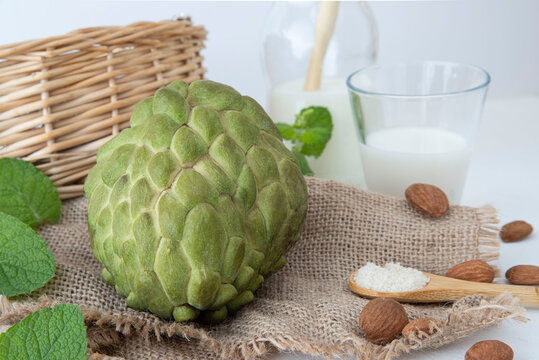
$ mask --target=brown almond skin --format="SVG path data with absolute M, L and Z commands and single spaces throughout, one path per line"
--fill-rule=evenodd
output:
M 359 326 L 369 341 L 375 344 L 384 345 L 392 341 L 400 334 L 402 330 L 408 323 L 408 318 L 405 310 L 403 306 L 395 300 L 386 298 L 375 298 L 368 303 L 363 309 L 359 318 Z
M 434 217 L 439 217 L 445 214 L 449 208 L 449 202 L 445 193 L 439 188 L 433 185 L 417 183 L 418 184 L 413 184 L 408 187 L 405 192 L 405 196 L 407 201 L 414 209 L 422 214 Z
M 417 318 L 408 323 L 402 330 L 402 335 L 408 337 L 413 334 L 417 335 L 421 332 L 430 335 L 435 334 L 436 330 L 433 325 L 440 326 L 440 321 L 432 318 Z M 432 330 L 430 329 L 432 325 Z
M 507 280 L 513 284 L 520 285 L 539 285 L 539 266 L 529 265 L 517 265 L 507 270 L 505 274 Z
M 482 341 L 475 344 L 466 352 L 465 356 L 465 360 L 512 360 L 514 356 L 514 352 L 510 346 L 500 341 L 496 340 L 485 340 L 487 341 Z
M 517 220 L 506 224 L 503 226 L 500 232 L 500 238 L 505 242 L 516 242 L 522 240 L 527 237 L 532 233 L 533 229 L 532 225 L 526 222 L 521 220 Z
M 487 263 L 481 260 L 470 260 L 456 265 L 449 270 L 447 272 L 444 276 L 462 280 L 478 282 L 491 283 L 495 276 L 495 272 L 493 268 Z

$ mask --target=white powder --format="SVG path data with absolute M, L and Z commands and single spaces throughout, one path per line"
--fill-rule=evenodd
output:
M 354 277 L 354 282 L 360 286 L 372 290 L 382 292 L 403 292 L 417 290 L 422 288 L 431 280 L 421 272 L 415 269 L 401 266 L 400 263 L 387 263 L 383 268 L 372 263 L 368 263 L 359 269 Z

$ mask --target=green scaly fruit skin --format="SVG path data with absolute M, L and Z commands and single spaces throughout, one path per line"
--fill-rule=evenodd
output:
M 299 238 L 307 208 L 307 187 L 295 156 L 284 146 L 278 129 L 257 102 L 226 85 L 202 79 L 189 85 L 179 80 L 157 91 L 154 96 L 140 101 L 134 108 L 129 127 L 100 148 L 96 163 L 85 183 L 85 195 L 89 198 L 88 217 L 91 247 L 96 258 L 104 265 L 103 278 L 127 299 L 127 305 L 136 309 L 147 310 L 166 319 L 174 318 L 178 322 L 197 319 L 214 323 L 224 320 L 230 312 L 253 300 L 253 293 L 267 276 L 285 264 L 284 255 Z

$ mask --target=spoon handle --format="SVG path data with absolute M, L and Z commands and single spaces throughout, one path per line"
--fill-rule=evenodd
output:
M 452 300 L 456 300 L 466 296 L 475 294 L 492 295 L 497 295 L 508 292 L 515 296 L 520 297 L 520 305 L 532 305 L 539 306 L 539 287 L 490 283 L 483 283 L 460 280 L 429 274 L 432 280 L 437 279 L 432 282 L 433 286 L 425 286 L 425 292 L 432 293 L 443 293 Z
M 533 286 L 518 286 L 520 288 L 515 291 L 511 290 L 508 291 L 512 294 L 519 297 L 521 301 L 520 302 L 521 305 L 530 305 L 539 306 L 539 287 Z M 511 285 L 514 286 L 516 285 Z

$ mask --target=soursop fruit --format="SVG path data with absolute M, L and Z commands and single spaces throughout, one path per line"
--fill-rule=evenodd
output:
M 130 120 L 130 127 L 102 146 L 97 155 L 97 164 L 91 171 L 85 183 L 85 195 L 89 198 L 88 219 L 92 250 L 97 260 L 104 264 L 103 278 L 125 297 L 128 306 L 181 322 L 196 319 L 212 322 L 222 321 L 232 311 L 253 300 L 253 293 L 267 276 L 285 264 L 284 255 L 299 238 L 307 208 L 307 193 L 306 184 L 295 157 L 283 144 L 278 129 L 257 102 L 226 85 L 201 79 L 189 85 L 180 81 L 174 82 L 136 104 Z

